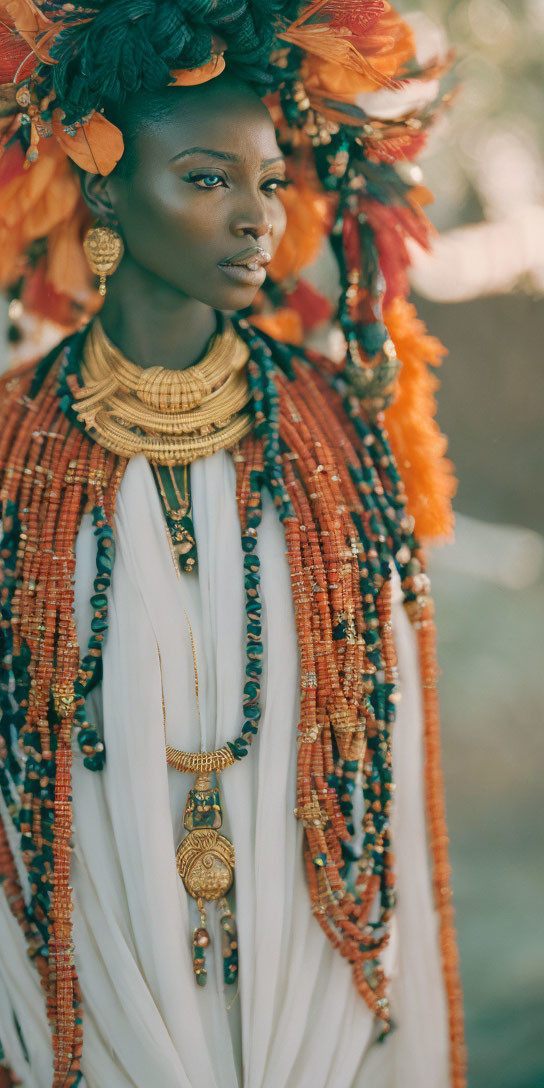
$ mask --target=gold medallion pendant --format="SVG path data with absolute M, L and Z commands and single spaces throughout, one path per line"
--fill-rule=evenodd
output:
M 178 846 L 176 853 L 177 870 L 189 895 L 196 900 L 202 923 L 193 933 L 193 966 L 197 985 L 204 986 L 207 980 L 205 961 L 205 950 L 210 942 L 206 916 L 206 903 L 217 902 L 222 934 L 222 951 L 225 983 L 230 984 L 236 980 L 238 971 L 238 949 L 236 924 L 225 897 L 234 883 L 235 851 L 231 841 L 217 831 L 222 825 L 222 813 L 218 786 L 212 786 L 211 775 L 199 775 L 186 800 L 183 821 L 187 834 Z
M 215 901 L 228 893 L 233 882 L 234 872 L 234 849 L 229 840 L 212 830 L 201 828 L 190 833 L 179 846 L 176 854 L 177 868 L 187 891 L 195 900 Z

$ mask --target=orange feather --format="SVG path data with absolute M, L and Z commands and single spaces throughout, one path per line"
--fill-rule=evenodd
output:
M 385 309 L 384 320 L 401 363 L 395 400 L 385 413 L 387 431 L 408 496 L 407 511 L 415 517 L 417 534 L 422 539 L 451 538 L 454 521 L 451 500 L 457 490 L 451 462 L 446 458 L 447 440 L 440 430 L 435 418 L 436 410 L 434 395 L 439 383 L 428 367 L 439 366 L 446 350 L 437 338 L 429 335 L 424 324 L 418 317 L 414 306 L 401 298 L 397 298 Z

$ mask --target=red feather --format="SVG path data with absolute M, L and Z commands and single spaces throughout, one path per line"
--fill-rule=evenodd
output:
M 300 278 L 295 289 L 286 295 L 286 300 L 289 307 L 297 312 L 303 323 L 305 329 L 311 329 L 323 322 L 330 320 L 333 312 L 333 308 L 328 299 L 324 296 L 306 280 Z
M 37 59 L 27 42 L 19 37 L 13 27 L 8 26 L 5 22 L 0 22 L 0 83 L 12 82 L 16 74 L 23 64 L 23 71 L 19 74 L 27 76 L 36 65 Z
M 363 36 L 372 28 L 383 13 L 384 7 L 382 0 L 360 0 L 356 3 L 352 3 L 348 6 L 343 0 L 339 2 L 332 1 L 326 6 L 333 12 L 330 24 L 335 30 L 346 30 L 357 36 Z

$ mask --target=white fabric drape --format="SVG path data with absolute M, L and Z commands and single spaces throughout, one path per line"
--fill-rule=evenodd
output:
M 174 852 L 182 834 L 182 813 L 191 779 L 166 767 L 161 695 L 164 690 L 168 742 L 195 751 L 200 741 L 187 611 L 193 629 L 199 677 L 202 739 L 205 748 L 217 747 L 239 734 L 245 674 L 243 564 L 232 458 L 223 451 L 192 466 L 193 498 L 199 572 L 177 579 L 151 470 L 142 456 L 130 461 L 118 497 L 115 520 L 116 552 L 102 686 L 89 700 L 92 720 L 103 727 L 108 760 L 101 775 L 84 769 L 79 751 L 74 752 L 73 793 L 74 823 L 72 869 L 75 953 L 84 1002 L 83 1072 L 87 1088 L 434 1088 L 448 1085 L 447 1023 L 425 842 L 422 771 L 421 712 L 413 638 L 400 604 L 395 605 L 395 627 L 403 695 L 393 743 L 396 782 L 394 826 L 398 869 L 398 904 L 387 968 L 392 975 L 392 1003 L 397 1030 L 380 1046 L 371 1014 L 353 987 L 350 966 L 333 950 L 312 915 L 302 866 L 301 827 L 294 818 L 299 666 L 289 574 L 282 528 L 266 495 L 258 546 L 261 562 L 264 634 L 263 713 L 260 732 L 247 757 L 221 776 L 224 827 L 236 849 L 236 908 L 240 953 L 239 995 L 223 988 L 217 920 L 213 906 L 209 912 L 208 986 L 195 987 L 189 938 L 198 916 L 177 875 Z M 0 1035 L 9 1061 L 27 1088 L 48 1088 L 51 1082 L 49 1031 L 38 977 L 26 957 L 23 940 L 2 896 L 0 900 Z M 89 602 L 95 563 L 92 527 L 86 515 L 78 538 L 75 611 L 80 645 L 86 645 L 91 617 Z M 28 1052 L 28 1062 L 12 1022 L 15 1011 Z

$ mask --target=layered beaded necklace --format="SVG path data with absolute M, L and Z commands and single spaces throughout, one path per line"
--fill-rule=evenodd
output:
M 263 647 L 257 542 L 265 488 L 271 495 L 284 530 L 300 656 L 301 684 L 298 735 L 296 816 L 304 826 L 304 856 L 312 911 L 331 943 L 352 965 L 354 985 L 387 1032 L 391 1018 L 381 954 L 387 945 L 395 895 L 390 819 L 393 790 L 391 740 L 398 694 L 391 614 L 391 567 L 398 567 L 406 607 L 418 637 L 425 714 L 426 794 L 444 975 L 449 1000 L 453 1085 L 462 1086 L 464 1062 L 462 1014 L 452 911 L 441 770 L 432 602 L 412 519 L 406 514 L 404 489 L 385 434 L 383 415 L 365 416 L 360 401 L 324 361 L 271 342 L 239 319 L 234 332 L 244 342 L 251 431 L 233 447 L 246 588 L 247 660 L 240 735 L 225 746 L 224 760 L 242 760 L 259 728 Z M 79 413 L 85 401 L 85 334 L 70 339 L 61 351 L 45 360 L 34 374 L 23 372 L 11 379 L 0 407 L 0 481 L 4 528 L 0 639 L 6 681 L 0 685 L 0 737 L 6 753 L 0 764 L 0 787 L 16 828 L 21 831 L 25 861 L 31 877 L 31 896 L 26 904 L 5 842 L 0 842 L 0 865 L 9 876 L 13 908 L 43 969 L 49 1010 L 58 1040 L 55 1085 L 67 1084 L 81 1053 L 80 997 L 72 947 L 69 869 L 71 825 L 71 741 L 75 731 L 87 767 L 99 772 L 105 762 L 104 746 L 85 716 L 86 697 L 100 679 L 102 650 L 107 633 L 107 593 L 114 561 L 113 519 L 117 492 L 130 454 L 145 449 L 138 423 L 126 448 L 109 451 L 110 429 L 100 433 Z M 85 510 L 92 506 L 97 549 L 91 632 L 87 651 L 80 660 L 73 618 L 76 536 Z M 355 795 L 364 797 L 362 850 L 355 846 Z M 156 434 L 150 460 L 164 448 L 166 466 L 174 456 L 169 433 Z M 196 775 L 206 774 L 205 753 L 193 753 L 185 767 Z M 176 450 L 183 466 L 197 455 L 187 447 Z
M 378 960 L 389 939 L 389 923 L 394 902 L 389 875 L 393 863 L 389 822 L 392 782 L 389 730 L 394 718 L 397 672 L 391 632 L 390 578 L 392 557 L 398 561 L 407 597 L 419 601 L 418 612 L 431 606 L 417 588 L 426 592 L 427 582 L 414 551 L 411 520 L 397 516 L 403 502 L 402 486 L 381 432 L 354 415 L 365 450 L 359 469 L 346 418 L 343 429 L 325 403 L 335 395 L 317 376 L 310 380 L 303 359 L 289 358 L 290 382 L 276 368 L 270 348 L 239 324 L 252 346 L 246 371 L 255 411 L 255 433 L 234 456 L 238 471 L 238 504 L 241 518 L 247 614 L 247 671 L 240 736 L 215 752 L 190 753 L 166 749 L 169 765 L 197 776 L 184 808 L 185 835 L 176 852 L 178 873 L 201 912 L 201 925 L 193 936 L 193 962 L 197 983 L 205 984 L 205 903 L 222 899 L 234 881 L 234 848 L 217 830 L 223 823 L 218 791 L 211 778 L 246 755 L 260 723 L 260 681 L 263 654 L 257 534 L 261 519 L 263 484 L 270 488 L 285 528 L 302 664 L 302 704 L 296 815 L 306 830 L 308 880 L 316 914 L 327 934 L 355 964 L 358 987 L 387 1027 L 390 1019 L 385 976 Z M 181 397 L 173 394 L 173 372 L 158 370 L 153 379 L 123 358 L 93 323 L 83 351 L 82 377 L 95 383 L 78 387 L 76 411 L 93 435 L 127 457 L 139 450 L 161 465 L 194 459 L 194 445 L 173 449 L 169 435 L 160 433 L 163 414 L 185 430 Z M 352 851 L 356 783 L 364 783 L 365 804 L 363 853 Z M 112 388 L 120 383 L 137 394 L 137 404 L 124 397 L 121 409 Z M 139 400 L 143 397 L 154 407 L 144 421 L 154 429 L 153 445 L 149 444 Z M 190 414 L 195 408 L 195 381 L 190 368 L 186 374 L 190 389 Z M 208 354 L 198 366 L 206 370 L 207 391 L 214 380 Z M 282 427 L 278 434 L 279 389 L 284 405 Z M 377 898 L 381 902 L 377 918 L 370 920 Z M 220 367 L 223 389 L 230 378 Z M 109 426 L 112 415 L 117 416 L 118 430 Z M 222 445 L 230 444 L 223 432 Z

